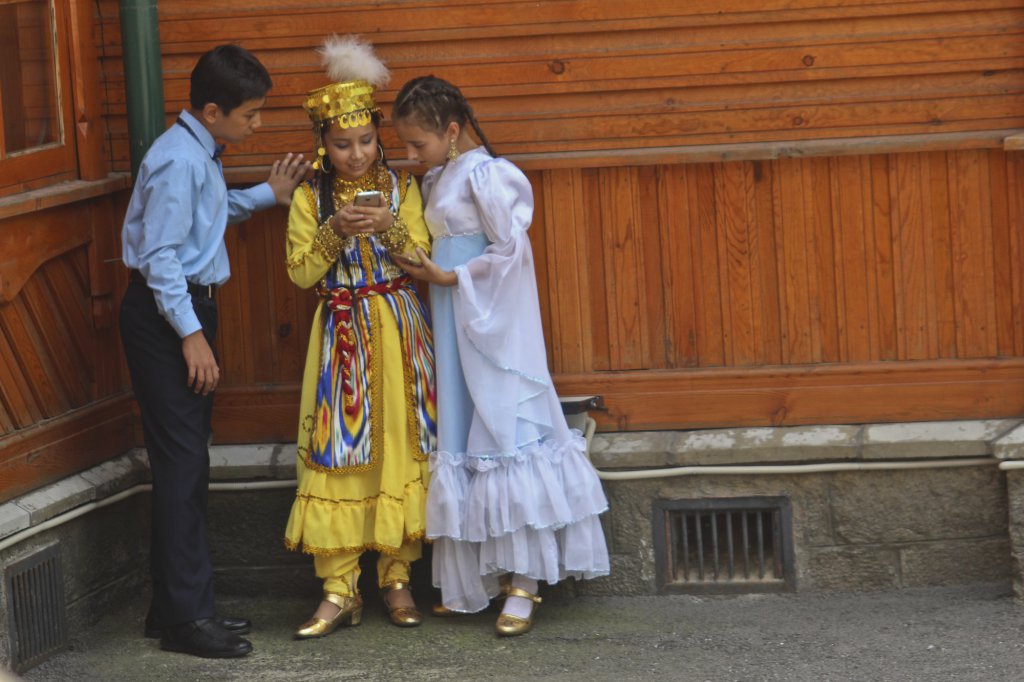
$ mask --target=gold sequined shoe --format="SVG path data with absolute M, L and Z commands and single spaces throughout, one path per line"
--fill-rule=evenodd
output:
M 381 587 L 381 593 L 388 612 L 388 617 L 393 624 L 400 627 L 414 627 L 422 624 L 422 614 L 413 606 L 399 606 L 395 607 L 391 606 L 388 597 L 392 592 L 409 589 L 408 583 L 399 582 L 395 582 Z
M 533 602 L 529 618 L 524 618 L 510 614 L 502 613 L 498 618 L 496 624 L 496 632 L 499 637 L 515 636 L 527 633 L 532 628 L 534 616 L 538 607 L 541 602 L 541 598 L 522 589 L 511 586 L 507 593 L 507 597 L 519 597 L 527 599 Z
M 335 616 L 328 620 L 314 617 L 302 624 L 294 634 L 294 639 L 306 639 L 323 637 L 333 632 L 337 627 L 345 625 L 356 626 L 360 624 L 363 604 L 360 595 L 350 596 L 344 596 L 333 593 L 325 592 L 324 599 L 338 607 L 339 611 Z

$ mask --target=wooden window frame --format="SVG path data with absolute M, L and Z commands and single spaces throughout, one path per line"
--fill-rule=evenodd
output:
M 78 166 L 73 113 L 74 105 L 73 99 L 68 18 L 69 8 L 66 0 L 44 0 L 50 9 L 51 31 L 54 42 L 54 81 L 57 106 L 59 113 L 59 139 L 55 142 L 38 147 L 15 152 L 8 156 L 0 158 L 0 197 L 78 178 Z M 19 0 L 0 0 L 0 4 L 15 4 Z

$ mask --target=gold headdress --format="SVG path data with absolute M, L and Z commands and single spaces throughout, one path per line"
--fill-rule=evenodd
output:
M 343 129 L 365 125 L 371 122 L 373 113 L 381 114 L 381 110 L 373 98 L 374 91 L 388 82 L 390 75 L 386 67 L 374 53 L 371 45 L 355 36 L 340 37 L 334 34 L 325 40 L 323 47 L 319 49 L 328 77 L 332 83 L 309 92 L 303 106 L 312 121 L 318 159 L 313 165 L 317 169 L 322 168 L 322 161 L 326 152 L 322 139 L 323 122 L 330 122 Z

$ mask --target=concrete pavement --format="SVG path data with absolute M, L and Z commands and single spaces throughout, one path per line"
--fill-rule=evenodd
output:
M 493 634 L 493 613 L 446 619 L 428 618 L 422 627 L 403 631 L 388 624 L 376 595 L 368 595 L 362 626 L 337 632 L 321 640 L 297 642 L 289 638 L 293 628 L 310 615 L 313 603 L 267 597 L 221 601 L 222 611 L 252 617 L 254 654 L 235 661 L 209 661 L 161 651 L 155 641 L 140 637 L 146 601 L 136 598 L 86 632 L 76 634 L 72 648 L 23 675 L 28 682 L 174 680 L 216 680 L 227 682 L 354 680 L 366 681 L 452 680 L 605 682 L 627 680 L 734 681 L 852 681 L 1007 682 L 1024 680 L 1024 606 L 1014 601 L 1008 584 L 966 586 L 865 593 L 818 593 L 701 597 L 576 597 L 553 591 L 541 606 L 534 632 L 516 639 L 497 639 Z

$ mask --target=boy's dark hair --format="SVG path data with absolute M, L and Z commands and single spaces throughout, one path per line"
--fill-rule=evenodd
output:
M 191 73 L 190 84 L 190 104 L 193 109 L 200 110 L 208 103 L 217 104 L 226 115 L 244 102 L 264 98 L 272 86 L 270 75 L 260 61 L 244 48 L 236 45 L 227 44 L 218 46 L 202 55 Z
M 451 122 L 455 122 L 464 128 L 467 122 L 471 125 L 483 145 L 492 156 L 497 156 L 479 125 L 471 106 L 457 87 L 445 80 L 431 75 L 411 79 L 401 88 L 394 102 L 392 116 L 393 120 L 408 119 L 425 129 L 441 136 Z

